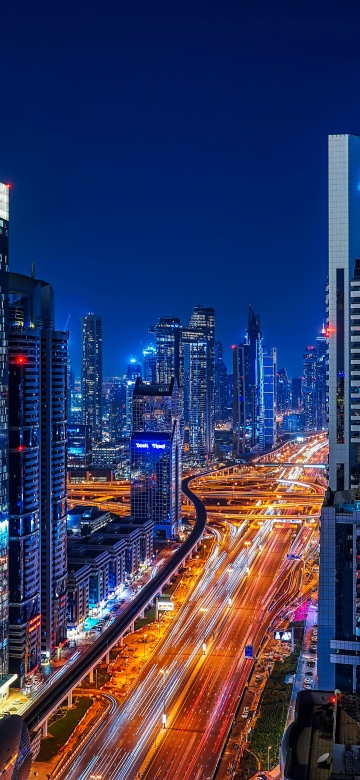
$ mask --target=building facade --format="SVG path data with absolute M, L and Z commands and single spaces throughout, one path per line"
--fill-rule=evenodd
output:
M 156 360 L 156 382 L 160 384 L 170 384 L 172 377 L 176 378 L 180 390 L 183 386 L 184 380 L 184 356 L 182 338 L 182 328 L 180 319 L 176 317 L 171 317 L 165 316 L 160 318 L 157 325 L 149 327 L 149 332 L 154 334 L 155 338 Z
M 264 435 L 264 381 L 262 337 L 259 316 L 255 314 L 249 305 L 248 316 L 248 325 L 246 341 L 238 346 L 233 347 L 233 429 L 234 433 L 233 450 L 234 457 L 238 457 L 242 453 L 256 446 L 262 446 Z
M 82 318 L 82 368 L 81 381 L 82 403 L 82 423 L 92 427 L 92 436 L 93 442 L 102 442 L 102 323 L 101 318 L 90 312 Z
M 360 520 L 358 496 L 360 473 L 360 266 L 360 253 L 360 138 L 348 135 L 334 135 L 329 137 L 329 272 L 328 295 L 328 365 L 329 451 L 329 491 L 324 504 L 321 517 L 318 634 L 318 654 L 319 686 L 333 690 L 336 686 L 343 692 L 360 691 L 360 592 L 358 592 Z
M 8 672 L 8 630 L 9 608 L 8 554 L 9 536 L 8 491 L 8 335 L 8 267 L 9 245 L 9 189 L 7 185 L 0 183 L 0 294 L 1 298 L 0 315 L 0 575 L 1 579 L 0 600 L 0 672 L 2 680 Z
M 228 379 L 227 368 L 223 359 L 223 353 L 222 344 L 220 341 L 216 341 L 214 346 L 215 354 L 215 423 L 221 423 L 228 420 Z
M 79 468 L 92 468 L 93 462 L 92 439 L 92 430 L 90 425 L 78 424 L 68 424 L 67 429 L 67 440 L 68 444 L 67 449 L 67 465 L 69 470 Z
M 319 432 L 327 428 L 327 370 L 328 366 L 327 355 L 327 341 L 325 328 L 323 328 L 320 334 L 316 339 L 316 416 L 315 420 L 316 428 Z
M 188 393 L 188 407 L 187 412 L 189 432 L 189 451 L 193 460 L 203 462 L 212 458 L 214 450 L 215 406 L 215 310 L 209 307 L 195 306 L 187 328 L 183 328 L 182 335 L 183 343 L 187 345 L 189 378 Z
M 149 382 L 153 384 L 157 382 L 156 359 L 156 347 L 152 345 L 148 345 L 143 351 L 143 377 L 144 381 Z
M 17 529 L 11 550 L 23 551 L 24 570 L 18 569 L 20 602 L 13 601 L 13 610 L 26 618 L 26 623 L 32 620 L 32 612 L 37 602 L 35 541 L 36 537 L 36 488 L 37 473 L 40 468 L 40 531 L 41 617 L 41 654 L 49 658 L 66 639 L 66 590 L 67 568 L 66 533 L 67 501 L 66 472 L 66 450 L 68 334 L 54 329 L 54 299 L 52 287 L 46 282 L 19 274 L 10 273 L 9 278 L 12 318 L 11 334 L 13 360 L 24 358 L 24 370 L 13 376 L 15 394 L 10 403 L 25 405 L 16 425 L 17 413 L 12 418 L 12 434 L 15 446 L 11 451 L 15 466 L 12 489 L 14 497 L 23 484 L 27 491 L 17 509 L 13 504 L 13 532 Z M 36 394 L 39 385 L 40 419 L 39 439 L 37 439 Z M 25 551 L 31 537 L 33 546 L 31 556 Z M 39 365 L 36 369 L 36 349 L 39 355 Z M 31 439 L 30 417 L 34 425 Z M 22 448 L 15 453 L 16 446 Z M 28 395 L 19 398 L 23 392 Z
M 174 376 L 168 385 L 148 385 L 137 380 L 133 398 L 133 431 L 131 441 L 131 516 L 134 521 L 151 520 L 154 524 L 154 536 L 160 539 L 170 538 L 175 534 L 181 519 L 181 453 L 180 408 L 179 392 L 176 380 Z
M 277 360 L 276 348 L 263 347 L 263 365 L 264 387 L 264 418 L 263 435 L 261 438 L 261 449 L 265 450 L 273 448 L 276 442 L 276 404 Z
M 304 371 L 302 387 L 303 403 L 305 418 L 305 430 L 308 431 L 316 430 L 317 409 L 316 404 L 317 400 L 316 393 L 316 376 L 317 358 L 315 346 L 309 346 L 304 350 L 303 365 L 303 371 Z

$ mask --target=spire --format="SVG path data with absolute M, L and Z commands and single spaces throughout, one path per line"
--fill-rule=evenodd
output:
M 32 261 L 31 268 L 31 277 L 34 278 L 35 278 L 35 265 L 34 261 Z

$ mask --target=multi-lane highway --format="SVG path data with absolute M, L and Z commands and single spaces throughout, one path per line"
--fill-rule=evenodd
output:
M 133 780 L 138 777 L 149 780 L 205 780 L 212 777 L 225 738 L 244 688 L 252 663 L 245 655 L 245 646 L 253 645 L 255 653 L 270 622 L 287 601 L 296 595 L 301 587 L 304 563 L 313 554 L 317 544 L 316 523 L 289 523 L 289 517 L 297 516 L 297 494 L 310 502 L 313 517 L 318 514 L 321 491 L 315 471 L 301 469 L 299 463 L 280 469 L 269 464 L 269 469 L 256 474 L 256 467 L 245 468 L 237 473 L 200 477 L 195 484 L 200 495 L 217 492 L 216 505 L 212 505 L 211 514 L 217 517 L 216 540 L 201 577 L 188 602 L 182 605 L 171 623 L 167 634 L 142 672 L 125 702 L 117 705 L 105 721 L 99 724 L 90 744 L 84 746 L 66 771 L 68 780 L 88 780 L 93 775 L 100 775 L 105 780 Z M 268 494 L 261 508 L 255 503 L 260 500 L 257 495 L 244 512 L 235 510 L 229 518 L 228 499 L 222 492 L 234 494 L 235 506 L 240 506 L 242 490 L 249 492 L 250 477 Z M 320 441 L 308 443 L 296 451 L 296 459 L 308 462 L 313 458 L 318 462 L 326 459 L 326 444 Z M 294 455 L 285 448 L 282 458 L 288 462 Z M 163 714 L 167 724 L 163 728 Z

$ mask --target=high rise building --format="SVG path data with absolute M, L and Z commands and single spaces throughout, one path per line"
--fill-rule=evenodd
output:
M 360 330 L 360 194 L 359 187 L 360 165 L 360 138 L 348 135 L 329 136 L 329 271 L 328 294 L 328 376 L 329 438 L 329 488 L 321 514 L 318 636 L 318 688 L 360 693 L 360 545 L 359 541 L 360 515 L 359 491 L 360 467 Z
M 189 377 L 188 414 L 189 436 L 189 450 L 192 458 L 201 461 L 212 458 L 214 447 L 215 399 L 215 310 L 209 307 L 195 306 L 188 325 L 182 332 L 183 343 L 188 345 L 188 365 Z
M 156 383 L 157 379 L 156 370 L 156 347 L 152 345 L 148 345 L 143 351 L 143 380 L 152 383 Z
M 291 382 L 291 406 L 293 411 L 299 411 L 302 407 L 302 377 L 294 377 Z
M 138 362 L 136 358 L 132 357 L 128 365 L 127 370 L 127 378 L 129 381 L 133 381 L 135 382 L 138 377 L 141 377 L 141 366 L 140 362 Z
M 291 407 L 290 383 L 286 369 L 284 367 L 278 371 L 277 380 L 277 399 L 276 403 L 277 407 L 277 412 L 280 414 L 285 414 L 289 412 Z
M 41 621 L 40 514 L 40 443 L 41 401 L 40 386 L 40 331 L 33 322 L 27 321 L 21 299 L 16 295 L 16 300 L 9 303 L 9 559 L 10 563 L 9 580 L 9 670 L 18 677 L 17 685 L 22 688 L 26 679 L 41 663 Z
M 263 364 L 264 386 L 264 423 L 261 449 L 270 449 L 274 447 L 276 442 L 276 396 L 277 366 L 276 362 L 277 358 L 276 348 L 272 348 L 263 346 Z
M 67 429 L 67 439 L 68 443 L 67 450 L 67 464 L 68 470 L 76 469 L 80 468 L 85 469 L 91 469 L 93 461 L 92 444 L 91 437 L 92 433 L 91 426 L 87 426 L 82 424 L 68 424 Z
M 180 422 L 180 402 L 177 381 L 173 376 L 169 384 L 146 384 L 137 379 L 133 395 L 133 428 L 131 440 L 131 513 L 133 520 L 151 520 L 154 524 L 154 537 L 161 539 L 171 538 L 176 533 L 181 517 L 181 445 Z
M 109 421 L 109 437 L 111 443 L 118 443 L 122 438 L 126 436 L 126 398 L 127 380 L 119 377 L 108 378 L 104 384 L 106 385 L 105 398 L 108 411 Z
M 10 597 L 10 634 L 13 649 L 12 657 L 21 669 L 31 669 L 38 653 L 39 595 L 38 565 L 39 555 L 38 543 L 40 526 L 41 654 L 49 658 L 66 639 L 66 598 L 67 564 L 66 524 L 67 516 L 66 455 L 67 376 L 68 358 L 68 334 L 54 329 L 54 292 L 48 283 L 19 274 L 9 273 L 9 287 L 11 317 L 10 344 L 11 397 L 10 402 L 10 460 L 13 467 L 10 473 L 10 553 L 12 557 Z
M 305 431 L 316 430 L 316 351 L 314 346 L 309 346 L 304 350 L 303 367 L 304 372 L 302 385 L 303 403 L 305 418 Z
M 156 348 L 156 382 L 163 384 L 169 384 L 172 377 L 176 377 L 179 389 L 183 387 L 184 379 L 184 358 L 182 340 L 182 328 L 180 319 L 176 317 L 171 317 L 165 316 L 160 318 L 157 325 L 149 327 L 149 332 L 155 334 Z
M 92 440 L 96 443 L 102 441 L 102 323 L 101 318 L 92 313 L 90 313 L 82 317 L 82 371 L 81 380 L 83 424 L 92 426 Z
M 327 426 L 327 341 L 325 328 L 323 328 L 320 334 L 316 339 L 316 414 L 315 423 L 317 431 L 325 430 Z
M 216 340 L 215 345 L 215 423 L 225 422 L 228 418 L 227 399 L 228 388 L 227 381 L 228 374 L 227 373 L 227 368 L 224 362 L 223 357 L 222 343 Z
M 262 342 L 259 317 L 255 315 L 251 307 L 249 305 L 248 316 L 248 325 L 246 341 L 238 346 L 233 347 L 233 383 L 234 389 L 233 400 L 233 428 L 234 434 L 233 451 L 235 457 L 262 442 L 264 422 L 264 388 Z
M 8 630 L 9 608 L 8 593 L 9 589 L 8 572 L 9 519 L 8 508 L 8 263 L 9 241 L 9 189 L 7 185 L 0 183 L 0 293 L 1 297 L 0 318 L 0 575 L 1 579 L 0 600 L 0 673 L 2 680 L 8 675 Z

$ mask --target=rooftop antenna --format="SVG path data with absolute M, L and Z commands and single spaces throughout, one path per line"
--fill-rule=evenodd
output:
M 34 261 L 32 261 L 31 268 L 31 277 L 34 278 L 35 278 L 35 265 Z

